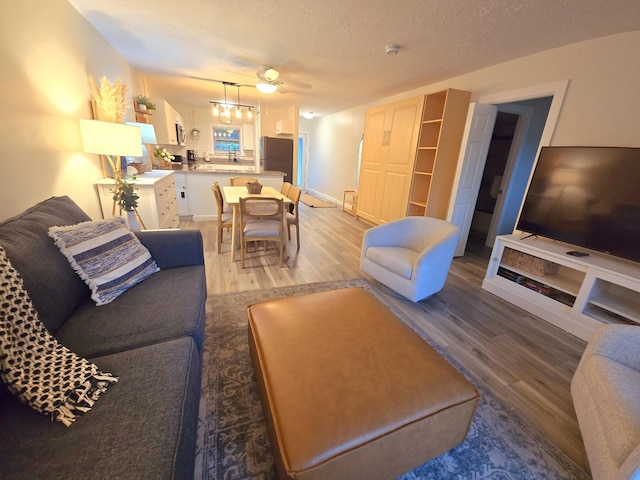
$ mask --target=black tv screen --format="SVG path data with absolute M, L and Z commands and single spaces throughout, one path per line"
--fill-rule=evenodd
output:
M 542 147 L 517 226 L 518 230 L 546 237 L 577 246 L 640 262 L 640 148 L 608 147 Z

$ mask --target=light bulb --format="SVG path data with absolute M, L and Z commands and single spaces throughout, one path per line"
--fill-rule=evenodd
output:
M 247 117 L 248 119 L 252 119 L 253 116 L 251 108 L 249 108 L 247 113 Z
M 237 106 L 235 112 L 235 117 L 236 119 L 240 119 L 242 118 L 242 114 L 240 106 Z
M 213 116 L 217 117 L 217 115 L 218 117 L 220 112 L 219 109 L 218 104 L 214 104 L 213 111 Z

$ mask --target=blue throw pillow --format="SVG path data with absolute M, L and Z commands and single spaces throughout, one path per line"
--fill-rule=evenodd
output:
M 51 227 L 48 232 L 74 269 L 90 288 L 92 292 L 91 298 L 99 305 L 107 304 L 133 286 L 160 270 L 148 251 L 133 233 L 129 231 L 123 218 L 115 217 L 108 220 L 82 222 L 76 225 Z

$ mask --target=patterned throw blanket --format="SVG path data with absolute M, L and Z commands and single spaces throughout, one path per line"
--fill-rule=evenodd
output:
M 119 379 L 109 373 L 101 373 L 97 366 L 72 352 L 60 344 L 46 329 L 39 319 L 18 272 L 13 268 L 2 247 L 0 245 L 0 376 L 11 392 L 33 408 L 68 426 L 72 424 L 80 415 L 90 410 L 100 395 L 106 391 L 107 387 Z

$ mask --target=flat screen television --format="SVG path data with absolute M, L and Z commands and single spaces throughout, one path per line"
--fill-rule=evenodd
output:
M 542 147 L 517 226 L 518 230 L 635 261 L 640 263 L 640 148 L 610 147 Z

